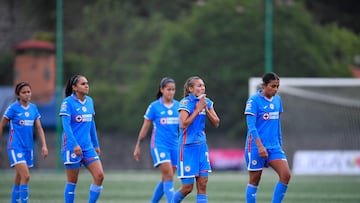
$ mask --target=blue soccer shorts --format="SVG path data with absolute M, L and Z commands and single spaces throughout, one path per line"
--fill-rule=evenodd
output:
M 17 164 L 22 163 L 26 163 L 29 168 L 34 166 L 33 155 L 33 150 L 14 149 L 13 149 L 8 149 L 8 155 L 10 162 L 10 166 L 13 167 Z
M 168 147 L 160 146 L 158 147 L 152 147 L 150 148 L 153 161 L 154 165 L 154 167 L 158 167 L 161 164 L 166 162 L 170 162 L 174 168 L 175 167 L 177 166 L 177 147 L 170 148 Z
M 258 149 L 257 147 L 252 147 L 250 150 L 246 149 L 245 150 L 246 154 L 245 157 L 248 171 L 254 171 L 263 170 L 264 167 L 268 167 L 270 162 L 277 160 L 287 160 L 286 157 L 285 153 L 281 148 L 267 149 L 268 154 L 268 158 L 266 159 L 263 158 L 259 156 Z
M 208 147 L 205 141 L 200 143 L 184 144 L 180 145 L 179 151 L 178 178 L 183 179 L 192 178 L 199 176 L 208 176 L 208 172 L 211 172 L 211 168 L 209 158 Z
M 100 159 L 94 148 L 92 148 L 92 149 L 84 151 L 82 151 L 82 155 L 81 156 L 77 156 L 73 150 L 70 150 L 62 151 L 62 158 L 66 169 L 76 169 L 81 167 L 81 165 L 84 165 L 86 167 L 90 164 Z

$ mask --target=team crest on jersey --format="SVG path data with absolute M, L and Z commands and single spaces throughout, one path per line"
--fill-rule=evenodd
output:
M 84 106 L 83 105 L 82 110 L 83 112 L 87 112 L 87 108 Z
M 29 117 L 30 113 L 29 112 L 25 112 L 24 115 L 27 117 Z
M 71 156 L 71 158 L 76 158 L 78 156 L 74 153 L 72 153 Z
M 191 168 L 190 166 L 185 166 L 185 171 L 188 172 L 192 169 Z
M 274 109 L 274 104 L 271 103 L 270 105 L 270 109 Z
M 173 115 L 173 111 L 172 110 L 168 110 L 167 114 L 168 112 L 168 115 Z
M 159 156 L 161 157 L 159 158 L 164 158 L 165 157 L 165 153 L 163 152 L 161 152 Z
M 17 156 L 18 158 L 22 158 L 23 156 L 23 154 L 22 153 L 18 153 Z
M 252 163 L 252 165 L 257 165 L 257 161 L 255 160 L 253 160 Z

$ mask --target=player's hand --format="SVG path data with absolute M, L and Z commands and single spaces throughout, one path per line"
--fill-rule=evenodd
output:
M 196 108 L 198 108 L 202 110 L 203 109 L 207 107 L 206 96 L 206 94 L 201 94 L 203 95 L 198 96 L 199 101 L 196 103 Z
M 74 152 L 77 156 L 81 156 L 82 154 L 82 150 L 80 146 L 76 146 L 75 148 L 74 146 Z
M 100 148 L 95 148 L 95 150 L 98 156 L 102 155 L 101 154 L 101 152 Z
M 45 159 L 48 155 L 48 150 L 46 146 L 45 146 L 43 147 L 42 148 L 42 155 Z
M 140 154 L 141 150 L 139 146 L 137 145 L 136 144 L 133 155 L 135 160 L 138 161 L 140 160 Z
M 259 148 L 258 146 L 258 152 L 260 157 L 266 159 L 268 158 L 268 154 L 267 150 L 264 146 L 260 146 Z

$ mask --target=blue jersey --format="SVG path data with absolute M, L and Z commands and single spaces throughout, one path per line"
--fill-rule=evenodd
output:
M 8 141 L 8 149 L 18 149 L 33 150 L 33 132 L 35 120 L 41 117 L 35 104 L 31 103 L 26 107 L 22 106 L 20 102 L 17 100 L 8 107 L 3 116 L 9 120 L 10 124 L 9 134 Z
M 206 120 L 206 112 L 204 108 L 196 117 L 193 121 L 188 127 L 184 129 L 180 129 L 180 144 L 188 144 L 193 143 L 206 142 L 205 126 Z M 179 111 L 183 110 L 187 111 L 190 115 L 193 113 L 196 108 L 196 104 L 199 100 L 198 98 L 191 94 L 190 93 L 187 97 L 183 98 L 180 102 Z M 209 110 L 213 107 L 213 103 L 210 99 L 206 98 L 207 106 Z
M 159 99 L 151 103 L 148 107 L 144 116 L 144 118 L 153 122 L 153 127 L 150 145 L 152 148 L 157 147 L 168 147 L 170 148 L 177 147 L 178 142 L 179 120 L 178 116 L 179 114 L 177 110 L 179 106 L 179 102 L 177 100 L 173 100 L 172 106 L 168 107 L 164 104 L 162 97 L 159 98 Z
M 260 90 L 248 99 L 246 104 L 245 115 L 251 115 L 256 117 L 256 129 L 259 137 L 262 143 L 266 148 L 271 149 L 281 147 L 282 142 L 280 120 L 280 115 L 283 111 L 281 99 L 279 95 L 273 96 L 271 100 L 267 99 L 262 93 L 262 90 Z M 253 136 L 248 129 L 247 139 L 246 143 L 249 143 L 249 140 L 253 138 Z
M 62 103 L 59 115 L 65 117 L 63 116 L 67 116 L 71 119 L 68 119 L 69 123 L 65 123 L 63 118 L 63 125 L 64 131 L 62 135 L 62 150 L 72 150 L 74 147 L 79 145 L 83 151 L 99 147 L 97 137 L 94 118 L 95 112 L 94 108 L 93 101 L 90 96 L 86 96 L 84 101 L 80 101 L 73 93 L 71 96 L 66 97 Z

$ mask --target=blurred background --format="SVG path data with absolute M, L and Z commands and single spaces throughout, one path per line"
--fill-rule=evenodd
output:
M 169 76 L 175 79 L 177 86 L 176 100 L 183 97 L 183 84 L 188 77 L 198 75 L 205 80 L 207 94 L 215 103 L 215 108 L 221 120 L 221 125 L 217 130 L 207 126 L 208 143 L 211 150 L 214 168 L 243 170 L 243 151 L 246 134 L 246 126 L 244 113 L 245 102 L 249 95 L 249 78 L 262 76 L 264 72 L 274 71 L 282 78 L 323 78 L 334 79 L 333 84 L 306 86 L 314 93 L 296 93 L 280 92 L 284 98 L 283 133 L 284 148 L 287 153 L 290 165 L 293 166 L 293 158 L 298 150 L 331 150 L 331 152 L 349 150 L 357 152 L 346 160 L 360 173 L 360 137 L 359 85 L 357 81 L 360 76 L 360 1 L 316 0 L 174 0 L 170 1 L 154 0 L 116 0 L 58 1 L 38 0 L 34 1 L 0 0 L 0 114 L 14 100 L 13 85 L 19 81 L 28 80 L 33 86 L 33 102 L 38 105 L 48 142 L 50 155 L 46 160 L 36 158 L 36 167 L 44 169 L 61 169 L 58 146 L 59 133 L 58 116 L 58 106 L 63 97 L 63 88 L 67 80 L 74 74 L 86 75 L 90 83 L 90 96 L 95 100 L 96 120 L 102 151 L 104 169 L 152 169 L 152 163 L 148 149 L 150 133 L 142 148 L 142 158 L 140 162 L 133 161 L 133 150 L 146 108 L 155 97 L 161 77 Z M 7 130 L 5 130 L 0 149 L 0 168 L 9 168 L 6 153 Z M 355 79 L 343 89 L 336 89 L 341 82 L 334 78 Z M 327 94 L 323 99 L 312 100 L 315 94 Z M 332 96 L 347 99 L 351 102 L 332 100 Z M 338 161 L 338 159 L 324 161 L 324 166 Z

